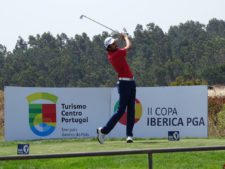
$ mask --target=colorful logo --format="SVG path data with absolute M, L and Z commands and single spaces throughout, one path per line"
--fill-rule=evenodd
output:
M 58 97 L 49 93 L 34 93 L 26 97 L 29 104 L 29 125 L 33 133 L 37 135 L 38 136 L 47 136 L 51 134 L 55 129 L 56 125 L 56 103 L 58 99 Z M 44 105 L 43 103 L 44 101 Z
M 135 99 L 135 123 L 137 123 L 140 119 L 142 115 L 142 106 L 141 102 L 137 99 Z M 120 119 L 119 122 L 124 125 L 128 124 L 127 123 L 127 108 L 125 112 L 123 115 Z M 114 114 L 117 112 L 119 104 L 119 101 L 117 101 L 114 107 Z

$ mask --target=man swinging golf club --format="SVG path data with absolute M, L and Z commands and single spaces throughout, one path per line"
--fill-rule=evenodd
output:
M 127 123 L 126 130 L 127 140 L 126 138 L 127 143 L 132 143 L 133 141 L 133 131 L 135 115 L 135 108 L 136 88 L 136 84 L 134 80 L 133 74 L 126 60 L 127 52 L 131 47 L 131 42 L 126 34 L 120 34 L 121 38 L 125 41 L 125 47 L 121 48 L 119 48 L 117 44 L 117 40 L 112 37 L 107 37 L 104 42 L 104 45 L 108 53 L 108 59 L 111 64 L 115 70 L 118 74 L 118 80 L 117 84 L 119 96 L 119 104 L 117 112 L 113 115 L 104 127 L 101 127 L 97 129 L 97 138 L 100 144 L 103 144 L 105 140 L 105 135 L 106 135 L 113 129 L 116 124 L 120 119 L 125 112 L 127 107 Z

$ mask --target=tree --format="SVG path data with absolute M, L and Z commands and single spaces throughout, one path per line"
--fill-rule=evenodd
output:
M 225 38 L 225 21 L 223 20 L 219 20 L 215 18 L 213 19 L 211 19 L 207 25 L 206 29 L 208 34 L 211 36 L 216 36 Z
M 225 64 L 217 66 L 212 66 L 206 69 L 203 73 L 203 77 L 207 80 L 210 85 L 217 84 L 225 84 Z
M 186 84 L 207 84 L 206 80 L 211 84 L 220 83 L 224 83 L 225 66 L 225 51 L 224 20 L 211 19 L 206 26 L 198 22 L 190 21 L 175 26 L 171 26 L 168 33 L 164 33 L 161 28 L 153 23 L 148 23 L 145 28 L 141 25 L 136 26 L 133 37 L 129 35 L 133 45 L 131 50 L 129 50 L 127 59 L 132 69 L 138 85 L 143 86 L 169 85 L 173 83 L 179 84 L 183 81 Z M 91 39 L 84 33 L 70 38 L 64 33 L 54 36 L 49 32 L 29 36 L 28 42 L 19 37 L 12 53 L 7 51 L 3 45 L 0 45 L 0 75 L 1 89 L 6 85 L 54 87 L 83 87 L 114 86 L 117 76 L 107 59 L 107 53 L 103 45 L 103 40 L 110 35 L 107 31 L 95 36 Z M 119 45 L 123 45 L 124 41 L 120 41 Z
M 4 71 L 3 73 L 4 68 L 5 60 L 7 53 L 6 47 L 0 44 L 0 88 L 1 90 L 4 86 Z

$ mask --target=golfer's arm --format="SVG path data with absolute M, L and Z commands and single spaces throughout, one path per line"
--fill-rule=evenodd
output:
M 131 48 L 132 46 L 132 44 L 127 35 L 124 35 L 124 39 L 126 44 L 124 48 L 125 50 L 126 48 L 126 50 Z

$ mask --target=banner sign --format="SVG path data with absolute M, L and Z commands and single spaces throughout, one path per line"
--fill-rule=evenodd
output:
M 5 87 L 5 140 L 21 140 L 55 138 L 77 138 L 96 137 L 96 128 L 105 123 L 109 119 L 110 97 L 110 90 L 107 88 L 38 88 L 16 87 Z
M 48 139 L 53 138 L 87 138 L 96 137 L 96 128 L 104 126 L 111 116 L 117 111 L 119 95 L 116 88 L 45 88 L 23 87 L 5 87 L 5 140 L 9 141 L 14 140 Z M 168 131 L 178 131 L 181 137 L 207 137 L 207 86 L 186 86 L 182 87 L 141 87 L 137 88 L 137 94 L 135 106 L 135 119 L 134 136 L 144 138 L 158 137 L 163 138 L 168 137 Z M 108 137 L 125 137 L 126 125 L 126 112 Z
M 174 87 L 146 87 L 138 88 L 137 90 L 135 110 L 135 117 L 134 136 L 137 137 L 152 138 L 150 137 L 159 138 L 166 138 L 168 135 L 168 131 L 179 131 L 181 137 L 207 137 L 208 121 L 208 103 L 207 86 L 178 86 Z M 125 128 L 126 118 L 126 114 L 121 118 L 119 123 L 113 131 L 110 136 L 113 137 L 122 137 L 127 134 Z M 117 89 L 113 89 L 111 96 L 112 96 L 111 103 L 111 115 L 114 114 L 116 109 L 112 107 L 116 107 L 118 100 L 118 96 Z

